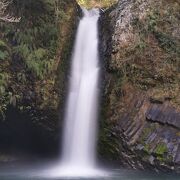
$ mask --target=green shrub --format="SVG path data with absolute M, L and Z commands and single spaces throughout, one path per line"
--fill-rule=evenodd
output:
M 29 53 L 30 53 L 30 51 L 27 45 L 26 44 L 22 44 L 13 48 L 13 54 L 17 55 L 24 59 L 26 59 L 27 58 Z
M 6 43 L 4 41 L 0 40 L 0 48 L 5 47 L 6 47 Z
M 1 40 L 0 41 L 0 60 L 5 60 L 7 58 L 9 54 L 7 50 L 7 46 L 5 42 Z
M 58 3 L 66 5 L 66 2 L 62 1 L 52 0 L 13 0 L 12 9 L 15 14 L 19 17 L 22 17 L 20 23 L 6 23 L 2 22 L 0 25 L 0 89 L 0 118 L 5 117 L 4 115 L 8 104 L 16 105 L 19 100 L 18 94 L 22 98 L 23 93 L 17 88 L 21 85 L 21 89 L 24 89 L 30 80 L 34 82 L 41 80 L 45 80 L 48 75 L 53 72 L 53 68 L 55 63 L 55 58 L 57 53 L 57 49 L 59 44 L 59 24 L 60 18 L 67 18 L 64 13 L 62 6 L 57 6 L 59 19 L 55 17 L 57 17 L 55 5 Z M 13 83 L 13 93 L 8 91 L 8 87 Z M 8 57 L 10 53 L 12 58 L 12 60 Z M 9 62 L 4 62 L 8 58 L 9 58 Z M 13 71 L 9 71 L 9 67 L 13 69 Z M 50 75 L 49 78 L 53 78 Z
M 1 51 L 0 49 L 0 60 L 5 60 L 8 56 L 8 52 L 6 51 Z
M 6 73 L 0 73 L 0 86 L 6 86 L 7 84 L 8 78 L 9 80 L 9 75 Z

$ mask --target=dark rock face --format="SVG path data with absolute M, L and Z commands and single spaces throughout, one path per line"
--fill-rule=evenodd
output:
M 178 129 L 180 129 L 180 113 L 174 108 L 167 103 L 165 103 L 160 105 L 158 104 L 152 104 L 150 108 L 149 107 L 149 111 L 146 114 L 146 118 L 151 121 L 161 123 L 164 125 L 166 125 L 164 124 L 170 125 Z
M 174 22 L 166 17 L 160 25 L 161 13 L 163 16 L 171 9 L 175 22 L 177 18 L 177 9 L 180 8 L 179 3 L 175 1 L 173 2 L 150 0 L 133 1 L 121 0 L 117 5 L 109 9 L 103 13 L 100 19 L 100 54 L 103 66 L 103 71 L 102 75 L 103 83 L 102 103 L 100 129 L 99 152 L 101 158 L 117 161 L 122 165 L 130 167 L 143 169 L 145 168 L 164 171 L 180 171 L 180 120 L 179 97 L 178 93 L 180 86 L 179 81 L 180 73 L 175 62 L 171 62 L 171 67 L 175 71 L 169 69 L 169 74 L 166 72 L 169 66 L 167 59 L 171 57 L 178 58 L 179 56 L 177 52 L 171 52 L 172 44 L 168 46 L 168 49 L 163 46 L 157 34 L 166 35 L 170 38 L 178 49 L 177 41 L 179 32 L 178 27 L 173 26 Z M 167 30 L 169 25 L 172 27 L 171 31 Z M 159 15 L 157 8 L 161 10 Z
M 141 158 L 143 162 L 147 162 L 156 167 L 157 165 L 157 170 L 162 165 L 171 169 L 176 164 L 178 168 L 179 162 L 178 157 L 180 152 L 179 151 L 179 128 L 166 122 L 166 118 L 168 121 L 175 122 L 175 115 L 180 115 L 180 113 L 175 111 L 169 104 L 169 102 L 165 102 L 165 103 L 161 105 L 157 104 L 152 104 L 148 99 L 146 95 L 136 92 L 131 92 L 132 95 L 130 95 L 128 90 L 128 94 L 124 96 L 121 100 L 122 100 L 121 104 L 120 109 L 124 108 L 124 112 L 119 112 L 120 118 L 116 127 L 117 129 L 124 138 L 122 143 L 126 144 L 126 148 L 132 150 L 130 151 L 136 155 L 140 161 Z

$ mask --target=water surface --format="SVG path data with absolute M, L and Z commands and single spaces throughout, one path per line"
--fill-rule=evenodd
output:
M 94 177 L 93 175 L 85 177 L 56 177 L 55 175 L 53 178 L 50 172 L 50 168 L 44 167 L 45 168 L 35 166 L 27 167 L 28 166 L 21 168 L 23 167 L 13 166 L 8 166 L 6 167 L 1 167 L 0 170 L 0 180 L 50 180 L 179 180 L 180 176 L 176 174 L 168 173 L 158 173 L 142 171 L 135 170 L 119 169 L 106 170 L 103 177 L 103 174 L 97 177 L 96 174 Z

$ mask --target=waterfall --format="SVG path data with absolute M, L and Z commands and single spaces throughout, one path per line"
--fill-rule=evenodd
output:
M 69 166 L 93 167 L 95 162 L 95 156 L 96 134 L 97 125 L 98 83 L 99 68 L 98 55 L 98 26 L 99 10 L 95 9 L 89 10 L 83 9 L 83 13 L 84 15 L 80 22 L 77 33 L 75 45 L 72 60 L 70 81 L 69 88 L 65 119 L 64 135 L 63 136 L 62 162 Z
M 95 163 L 96 149 L 97 121 L 98 95 L 99 66 L 98 57 L 98 29 L 99 9 L 94 9 L 90 10 L 82 9 L 84 15 L 79 24 L 76 36 L 72 59 L 71 70 L 69 82 L 69 88 L 64 121 L 65 121 L 64 127 L 62 147 L 62 157 L 56 168 L 53 169 L 52 176 L 97 176 L 101 174 L 101 171 L 97 170 Z

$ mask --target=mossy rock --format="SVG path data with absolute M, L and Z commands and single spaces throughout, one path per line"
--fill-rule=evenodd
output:
M 168 149 L 166 144 L 164 143 L 160 143 L 162 144 L 158 144 L 155 150 L 155 152 L 158 156 L 162 156 L 169 151 L 168 150 Z

